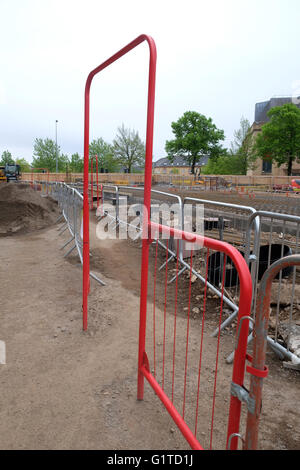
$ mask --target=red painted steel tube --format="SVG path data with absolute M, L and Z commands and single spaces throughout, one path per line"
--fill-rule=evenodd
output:
M 147 126 L 146 137 L 145 183 L 144 203 L 146 201 L 146 208 L 150 210 L 151 192 L 152 160 L 153 142 L 154 107 L 155 93 L 156 55 L 156 48 L 154 40 L 149 36 L 145 35 L 141 35 L 119 51 L 89 73 L 86 83 L 85 88 L 84 123 L 84 176 L 83 199 L 83 329 L 87 330 L 87 317 L 90 267 L 89 264 L 89 214 L 88 191 L 89 155 L 89 126 L 90 104 L 90 90 L 92 81 L 94 76 L 133 49 L 143 42 L 147 42 L 150 50 L 149 73 L 148 96 Z M 148 246 L 147 242 L 143 243 L 142 268 L 142 282 L 147 283 L 148 259 Z M 146 309 L 147 296 L 141 300 L 142 310 Z M 140 331 L 144 331 L 145 327 L 143 323 L 140 327 Z M 139 383 L 143 382 L 143 378 L 140 373 Z M 143 363 L 139 353 L 139 364 Z M 140 347 L 144 350 L 144 346 Z M 140 390 L 143 390 L 141 385 Z M 141 344 L 143 343 L 143 338 Z
M 267 271 L 263 275 L 258 293 L 255 320 L 254 333 L 252 366 L 250 386 L 250 390 L 249 394 L 251 398 L 255 400 L 255 410 L 253 414 L 248 411 L 245 444 L 245 450 L 256 450 L 258 442 L 258 435 L 259 419 L 261 414 L 262 402 L 262 392 L 265 367 L 265 362 L 267 342 L 267 338 L 270 310 L 270 302 L 272 283 L 277 274 L 284 268 L 292 266 L 300 266 L 300 255 L 292 255 L 280 259 L 271 265 Z
M 148 223 L 148 232 L 153 237 L 155 233 L 165 233 L 177 239 L 181 238 L 186 241 L 200 245 L 213 250 L 221 252 L 228 256 L 233 262 L 238 273 L 240 284 L 240 303 L 239 308 L 237 330 L 241 317 L 248 317 L 250 313 L 252 297 L 252 284 L 251 275 L 245 260 L 237 249 L 225 242 L 205 237 L 192 233 L 183 232 L 176 229 L 151 222 Z M 242 321 L 239 340 L 235 354 L 233 369 L 232 380 L 235 384 L 243 386 L 244 380 L 248 333 L 249 327 L 249 320 Z M 231 435 L 239 432 L 239 428 L 241 409 L 241 401 L 236 397 L 231 397 L 228 426 L 227 443 Z M 231 442 L 231 450 L 237 449 L 237 438 L 234 437 Z
M 172 418 L 189 444 L 193 450 L 204 450 L 193 433 L 189 428 L 171 401 L 164 392 L 151 373 L 147 370 L 146 366 L 142 366 L 141 372 L 147 380 L 155 392 L 162 402 Z

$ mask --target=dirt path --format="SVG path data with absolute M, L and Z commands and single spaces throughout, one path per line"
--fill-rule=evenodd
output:
M 186 449 L 188 446 L 171 419 L 146 383 L 144 402 L 136 401 L 137 350 L 139 302 L 140 249 L 125 242 L 103 242 L 93 248 L 92 268 L 107 284 L 102 288 L 92 280 L 89 300 L 89 332 L 82 332 L 81 303 L 82 276 L 77 257 L 63 258 L 63 254 L 59 249 L 67 239 L 67 232 L 60 238 L 55 226 L 35 233 L 0 239 L 1 257 L 0 283 L 2 295 L 1 304 L 1 328 L 0 339 L 6 343 L 7 363 L 0 366 L 0 449 Z M 300 389 L 298 373 L 281 368 L 281 363 L 269 353 L 270 376 L 266 379 L 263 419 L 261 430 L 261 449 L 299 449 L 299 431 L 300 415 L 298 398 Z M 233 335 L 224 335 L 224 346 L 220 356 L 221 366 L 218 378 L 221 390 L 216 419 L 216 437 L 214 448 L 225 447 L 221 439 L 227 424 L 231 367 L 225 364 L 224 357 L 233 349 Z M 208 335 L 215 326 L 215 319 L 212 315 L 207 324 L 207 339 L 208 361 L 203 373 L 203 390 L 210 395 L 212 385 L 210 359 L 214 356 L 216 340 Z M 199 337 L 199 318 L 191 318 L 190 342 L 191 362 L 197 364 Z M 204 405 L 200 410 L 202 419 L 199 430 L 203 445 L 207 446 L 209 439 L 206 426 L 211 410 Z M 161 374 L 161 337 L 157 336 L 157 373 Z M 157 329 L 163 319 L 162 302 L 157 307 Z M 182 339 L 178 343 L 178 355 L 184 357 L 186 343 Z M 178 318 L 178 330 L 185 325 L 183 312 Z M 172 327 L 173 315 L 168 311 L 168 328 Z M 191 384 L 194 380 L 195 365 L 188 379 Z M 171 379 L 169 374 L 166 378 L 166 387 L 170 387 Z M 150 351 L 152 339 L 150 335 L 147 339 Z M 163 288 L 160 284 L 158 293 L 161 297 Z M 174 398 L 179 400 L 179 388 Z

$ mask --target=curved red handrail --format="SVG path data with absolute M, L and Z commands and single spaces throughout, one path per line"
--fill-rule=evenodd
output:
M 241 318 L 246 318 L 242 323 L 239 339 L 235 353 L 232 376 L 232 382 L 243 387 L 244 380 L 249 322 L 248 318 L 250 314 L 252 297 L 252 279 L 246 261 L 239 251 L 229 243 L 192 233 L 186 232 L 152 222 L 148 224 L 148 231 L 149 235 L 146 240 L 148 244 L 155 233 L 164 233 L 176 239 L 180 239 L 223 253 L 229 257 L 233 263 L 238 273 L 240 285 L 240 302 L 238 316 L 237 332 Z M 151 384 L 160 398 L 163 402 L 175 421 L 179 426 L 183 434 L 193 448 L 200 448 L 196 439 L 177 412 L 175 413 L 171 402 L 167 398 L 145 366 L 144 362 L 144 354 L 145 352 L 144 345 L 139 355 L 143 355 L 140 366 L 140 371 Z M 237 397 L 231 396 L 228 426 L 227 431 L 227 439 L 239 431 L 239 427 L 241 411 L 241 402 Z M 237 449 L 237 438 L 233 437 L 231 444 L 231 450 Z M 141 400 L 143 396 L 143 387 L 141 381 L 138 396 Z M 146 311 L 143 313 L 146 321 Z

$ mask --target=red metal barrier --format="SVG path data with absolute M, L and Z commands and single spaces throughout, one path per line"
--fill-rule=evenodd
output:
M 239 275 L 240 291 L 240 304 L 237 327 L 241 324 L 233 368 L 232 381 L 237 387 L 243 387 L 246 357 L 247 341 L 252 294 L 252 285 L 250 272 L 242 255 L 232 246 L 224 242 L 177 230 L 150 222 L 147 229 L 152 234 L 144 241 L 149 246 L 153 242 L 153 238 L 157 239 L 159 233 L 187 241 L 192 243 L 190 262 L 190 274 L 188 291 L 186 327 L 184 328 L 186 337 L 180 340 L 185 342 L 185 351 L 181 366 L 175 366 L 176 346 L 183 328 L 178 331 L 177 324 L 178 278 L 178 255 L 176 267 L 176 281 L 174 322 L 173 331 L 168 337 L 166 325 L 166 319 L 168 263 L 165 267 L 165 280 L 164 309 L 161 331 L 162 348 L 161 369 L 161 384 L 158 380 L 157 350 L 155 332 L 159 331 L 157 324 L 158 319 L 155 312 L 157 265 L 157 245 L 155 255 L 153 307 L 153 363 L 150 367 L 145 345 L 146 341 L 147 308 L 142 303 L 142 298 L 149 299 L 148 284 L 142 281 L 141 290 L 141 298 L 138 375 L 138 399 L 143 399 L 144 391 L 144 377 L 148 381 L 193 449 L 202 449 L 197 436 L 197 432 L 199 416 L 201 371 L 203 362 L 205 317 L 207 309 L 207 289 L 208 263 L 209 255 L 213 250 L 224 254 L 221 295 L 219 309 L 219 327 L 222 322 L 224 283 L 226 259 L 230 259 L 234 264 Z M 190 353 L 189 347 L 191 304 L 191 283 L 193 268 L 193 259 L 197 255 L 196 247 L 202 247 L 206 252 L 204 263 L 205 288 L 202 309 L 202 320 L 197 383 L 195 383 L 195 390 L 187 392 L 190 369 L 189 365 Z M 224 449 L 230 437 L 230 449 L 236 449 L 238 443 L 236 435 L 239 431 L 241 407 L 241 400 L 235 396 L 231 396 L 227 434 L 224 438 Z M 214 423 L 216 408 L 217 384 L 221 332 L 219 328 L 214 367 L 214 371 L 209 438 L 209 448 L 213 448 Z M 182 398 L 182 413 L 174 405 L 174 382 L 180 382 L 176 376 L 175 369 L 184 371 L 181 388 Z M 189 424 L 184 416 L 188 415 L 188 421 L 191 421 L 191 411 L 187 405 L 187 398 L 193 396 L 196 402 L 193 425 Z M 171 377 L 169 381 L 172 385 L 168 395 L 166 383 L 166 376 L 167 372 Z M 166 350 L 167 346 L 174 352 L 169 354 L 170 366 L 168 368 Z M 147 273 L 142 272 L 142 279 L 145 279 Z M 166 249 L 166 260 L 169 253 Z M 173 341 L 172 349 L 169 345 Z
M 126 54 L 146 40 L 148 44 L 150 52 L 149 71 L 148 94 L 147 128 L 146 131 L 146 149 L 145 172 L 149 175 L 152 171 L 153 132 L 154 116 L 155 85 L 156 63 L 156 48 L 154 40 L 149 36 L 145 35 L 141 35 L 93 70 L 89 74 L 86 82 L 85 91 L 84 131 L 84 163 L 83 214 L 83 329 L 87 330 L 88 306 L 89 280 L 90 267 L 89 264 L 89 204 L 88 195 L 89 155 L 89 125 L 90 103 L 90 89 L 93 78 L 97 74 Z M 145 178 L 145 198 L 148 209 L 150 206 L 151 182 L 151 178 Z

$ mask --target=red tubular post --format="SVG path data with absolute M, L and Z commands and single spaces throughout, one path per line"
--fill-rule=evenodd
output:
M 134 40 L 96 68 L 90 72 L 87 79 L 85 89 L 84 122 L 84 176 L 83 199 L 83 329 L 87 330 L 87 317 L 90 267 L 89 262 L 89 213 L 88 190 L 89 156 L 89 136 L 90 92 L 91 84 L 94 76 L 146 40 L 150 51 L 148 98 L 147 127 L 146 146 L 145 179 L 144 204 L 146 201 L 146 210 L 150 209 L 151 193 L 152 161 L 153 139 L 154 107 L 155 83 L 156 61 L 156 48 L 154 40 L 149 36 L 145 35 L 141 35 Z M 140 330 L 139 363 L 139 371 L 143 362 L 143 352 L 145 348 L 145 323 L 147 296 L 143 296 L 146 298 L 141 299 Z M 142 282 L 147 283 L 148 257 L 148 242 L 143 240 Z M 141 372 L 139 372 L 139 383 L 140 396 L 142 396 L 142 389 L 143 377 Z M 148 215 L 148 221 L 150 220 Z

